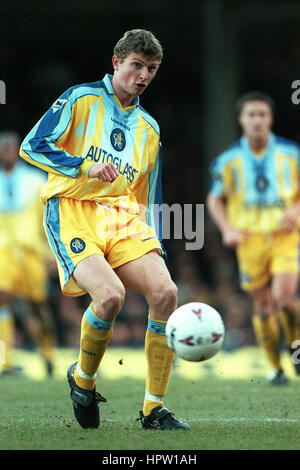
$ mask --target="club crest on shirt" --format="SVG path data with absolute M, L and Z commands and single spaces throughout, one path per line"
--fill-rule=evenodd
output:
M 121 151 L 125 148 L 126 144 L 125 134 L 124 134 L 123 130 L 119 128 L 115 128 L 111 133 L 110 138 L 111 143 L 113 147 L 116 151 Z
M 71 240 L 70 245 L 71 250 L 75 253 L 81 253 L 85 248 L 85 243 L 82 239 L 78 238 L 75 238 Z
M 255 184 L 256 189 L 260 192 L 262 192 L 266 191 L 267 187 L 269 186 L 269 182 L 267 178 L 263 175 L 258 175 L 256 179 Z

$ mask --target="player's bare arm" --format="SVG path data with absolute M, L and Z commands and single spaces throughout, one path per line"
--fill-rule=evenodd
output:
M 112 182 L 117 178 L 119 174 L 116 168 L 113 163 L 109 162 L 105 163 L 99 163 L 93 164 L 90 168 L 88 172 L 88 177 L 93 178 L 98 178 L 100 181 L 105 182 Z
M 241 242 L 242 238 L 247 234 L 231 226 L 228 220 L 226 213 L 226 206 L 223 197 L 218 197 L 211 193 L 209 193 L 207 200 L 207 204 L 208 210 L 212 218 L 220 230 L 222 235 L 222 241 L 225 246 L 233 249 L 237 247 Z
M 224 246 L 228 247 L 229 248 L 234 249 L 238 247 L 244 237 L 248 234 L 244 232 L 236 229 L 230 226 L 227 227 L 227 228 L 222 231 L 222 239 Z
M 280 223 L 280 229 L 286 231 L 290 231 L 294 230 L 297 226 L 300 215 L 300 202 L 299 200 L 296 204 L 286 210 L 283 214 Z

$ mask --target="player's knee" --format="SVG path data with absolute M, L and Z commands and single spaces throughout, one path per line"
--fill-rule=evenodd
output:
M 269 291 L 264 290 L 260 290 L 255 292 L 250 292 L 251 297 L 252 297 L 254 309 L 254 314 L 261 316 L 268 316 L 268 315 L 272 310 L 272 300 Z
M 158 312 L 162 312 L 167 319 L 172 312 L 176 309 L 177 303 L 178 294 L 178 290 L 175 284 L 171 280 L 171 282 L 164 284 L 158 291 L 154 293 L 152 300 L 152 309 Z
M 100 317 L 105 319 L 108 321 L 112 321 L 117 315 L 121 309 L 123 305 L 125 297 L 125 290 L 123 286 L 119 286 L 118 288 L 107 287 L 104 291 L 102 290 L 101 296 L 96 296 L 93 300 L 93 308 L 95 315 L 99 315 Z
M 106 311 L 112 311 L 118 313 L 122 307 L 124 302 L 125 294 L 125 290 L 120 288 L 118 289 L 108 289 L 102 303 L 103 306 Z
M 273 298 L 274 302 L 278 309 L 288 310 L 293 308 L 294 298 L 294 297 L 293 293 L 287 292 L 279 292 L 281 293 L 276 293 Z

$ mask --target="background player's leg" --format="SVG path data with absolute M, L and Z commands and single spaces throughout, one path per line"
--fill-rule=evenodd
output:
M 296 297 L 299 277 L 297 273 L 278 273 L 273 276 L 272 287 L 272 297 L 278 309 L 278 313 L 286 344 L 291 354 L 293 351 L 293 342 L 300 339 L 300 308 L 299 301 Z M 300 374 L 300 364 L 294 364 L 297 375 Z
M 80 288 L 86 291 L 90 294 L 92 300 L 91 304 L 84 314 L 82 319 L 81 328 L 80 351 L 77 366 L 74 375 L 75 381 L 79 387 L 89 390 L 93 390 L 95 386 L 97 371 L 103 356 L 112 336 L 113 322 L 122 307 L 125 295 L 125 290 L 123 285 L 112 269 L 102 256 L 98 255 L 93 255 L 79 262 L 74 271 L 73 277 Z
M 44 359 L 48 376 L 51 376 L 53 372 L 53 364 L 56 342 L 56 338 L 55 327 L 51 312 L 47 310 L 46 305 L 46 301 L 42 302 L 32 301 L 31 304 L 32 312 L 34 316 L 36 321 L 35 330 L 35 339 L 40 348 L 41 354 L 43 359 Z
M 269 363 L 274 370 L 282 371 L 282 367 L 280 359 L 280 332 L 277 317 L 275 316 L 272 302 L 271 293 L 269 286 L 263 286 L 263 287 L 250 291 L 249 292 L 253 300 L 254 314 L 252 319 L 254 331 L 257 341 L 265 353 Z
M 116 268 L 115 271 L 125 286 L 145 296 L 149 306 L 149 312 L 148 325 L 145 340 L 145 348 L 147 364 L 147 371 L 145 397 L 144 401 L 143 412 L 144 416 L 149 415 L 153 409 L 162 404 L 162 400 L 166 393 L 173 365 L 174 353 L 167 345 L 165 330 L 166 323 L 170 315 L 177 308 L 177 288 L 171 279 L 170 275 L 162 258 L 156 252 L 152 251 L 142 257 Z
M 0 339 L 4 344 L 3 372 L 9 372 L 13 371 L 12 351 L 14 339 L 14 320 L 11 307 L 11 295 L 5 292 L 0 292 Z

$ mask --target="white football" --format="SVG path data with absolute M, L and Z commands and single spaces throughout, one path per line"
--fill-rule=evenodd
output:
M 196 362 L 204 361 L 214 356 L 221 348 L 224 340 L 225 328 L 220 314 L 213 308 L 205 303 L 196 302 L 192 302 L 181 306 L 172 313 L 168 320 L 166 327 L 166 334 L 168 345 L 175 353 L 179 357 L 187 361 Z

